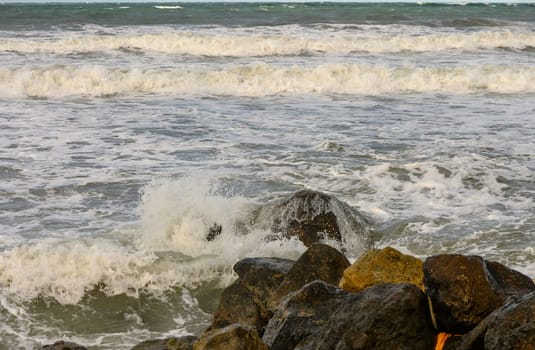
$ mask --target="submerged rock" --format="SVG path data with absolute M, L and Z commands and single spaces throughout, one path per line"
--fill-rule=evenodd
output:
M 222 292 L 220 302 L 214 314 L 214 319 L 210 329 L 220 328 L 237 323 L 254 326 L 259 334 L 263 334 L 265 327 L 273 313 L 268 307 L 266 302 L 268 298 L 279 285 L 283 281 L 284 277 L 294 264 L 291 260 L 276 258 L 247 258 L 240 261 L 234 265 L 234 269 L 240 278 Z
M 294 350 L 316 349 L 321 350 L 328 350 L 332 349 L 343 350 L 357 349 L 362 350 L 394 349 L 407 350 L 428 350 L 434 347 L 436 334 L 430 316 L 426 297 L 420 289 L 413 284 L 378 284 L 343 299 L 340 305 L 332 314 L 323 331 L 317 333 Z
M 192 336 L 184 336 L 182 337 L 173 337 L 164 339 L 160 339 L 148 340 L 141 343 L 133 347 L 131 350 L 193 350 L 193 345 L 196 341 L 198 337 Z
M 535 289 L 535 285 L 532 280 L 518 272 L 494 262 L 488 262 L 478 256 L 468 256 L 453 254 L 445 254 L 427 258 L 424 264 L 424 281 L 426 292 L 430 298 L 436 326 L 439 331 L 457 334 L 464 334 L 472 329 L 494 310 L 501 306 L 508 296 L 525 294 Z
M 318 332 L 322 331 L 332 314 L 336 309 L 342 299 L 349 294 L 333 286 L 320 281 L 315 281 L 306 285 L 300 289 L 288 295 L 284 301 L 280 304 L 273 317 L 269 322 L 263 337 L 264 342 L 269 346 L 271 350 L 280 350 L 293 349 L 301 342 Z
M 314 244 L 306 251 L 299 258 L 285 276 L 279 287 L 273 293 L 269 301 L 269 305 L 272 310 L 276 309 L 279 303 L 291 292 L 298 290 L 306 284 L 316 280 L 320 280 L 330 284 L 337 285 L 342 277 L 344 271 L 350 264 L 346 257 L 340 252 L 334 248 L 324 244 Z
M 50 345 L 46 345 L 41 348 L 41 350 L 87 350 L 87 348 L 78 344 L 71 342 L 60 340 L 61 341 L 56 341 L 55 343 Z
M 234 324 L 224 328 L 211 330 L 203 334 L 194 345 L 193 349 L 196 350 L 269 350 L 266 344 L 262 341 L 254 327 L 238 324 Z
M 280 200 L 269 203 L 259 211 L 256 221 L 261 225 L 267 226 L 274 232 L 284 237 L 296 237 L 308 247 L 324 238 L 328 238 L 338 241 L 345 241 L 349 239 L 360 240 L 360 247 L 367 247 L 369 238 L 369 223 L 365 216 L 359 213 L 348 205 L 333 196 L 312 190 L 303 190 L 295 193 L 287 199 Z
M 378 283 L 412 283 L 418 286 L 422 290 L 424 290 L 423 281 L 423 265 L 422 261 L 414 257 L 400 253 L 400 252 L 390 247 L 382 249 L 372 249 L 363 254 L 358 260 L 344 271 L 343 276 L 340 282 L 340 288 L 348 291 L 357 292 L 369 287 Z

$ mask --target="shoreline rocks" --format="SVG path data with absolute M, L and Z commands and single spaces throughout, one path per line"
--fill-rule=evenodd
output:
M 427 257 L 424 262 L 391 248 L 369 249 L 370 230 L 368 221 L 351 207 L 335 198 L 320 192 L 305 190 L 293 194 L 290 198 L 270 203 L 256 213 L 255 222 L 265 224 L 280 237 L 298 237 L 308 248 L 296 261 L 268 257 L 248 258 L 238 261 L 233 268 L 239 277 L 222 292 L 212 323 L 201 336 L 149 340 L 138 344 L 131 350 L 370 350 L 374 349 L 499 350 L 535 350 L 535 283 L 528 277 L 501 264 L 470 255 L 444 254 Z M 365 252 L 355 251 L 360 257 L 352 266 L 343 253 L 328 245 L 319 243 L 323 237 L 343 243 L 348 238 L 362 241 Z M 40 348 L 44 350 L 85 350 L 78 344 L 60 341 Z M 216 239 L 222 231 L 222 227 L 214 223 L 206 237 L 208 241 Z
M 394 273 L 399 259 L 385 259 L 375 266 L 378 277 L 358 291 L 346 290 L 338 287 L 343 276 L 361 262 L 350 265 L 342 253 L 325 244 L 314 244 L 296 261 L 274 258 L 246 258 L 236 263 L 234 268 L 239 278 L 222 292 L 219 308 L 214 314 L 213 324 L 198 338 L 193 336 L 145 341 L 135 346 L 132 350 L 336 350 L 409 349 L 474 350 L 535 350 L 535 285 L 530 278 L 499 263 L 487 261 L 480 257 L 454 254 L 446 254 L 428 257 L 422 265 L 424 291 L 418 284 L 420 272 L 415 270 L 411 284 L 404 281 L 408 274 L 402 268 L 397 278 Z M 57 342 L 40 348 L 44 350 L 81 350 L 86 349 L 75 343 Z M 413 260 L 389 247 L 369 252 L 374 257 L 384 254 Z

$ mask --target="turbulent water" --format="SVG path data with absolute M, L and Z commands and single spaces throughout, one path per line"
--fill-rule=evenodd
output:
M 221 289 L 235 278 L 230 268 L 238 259 L 249 256 L 297 257 L 305 248 L 294 240 L 275 240 L 266 226 L 248 225 L 249 217 L 258 206 L 305 188 L 329 192 L 372 218 L 377 248 L 389 245 L 422 258 L 437 253 L 477 254 L 507 264 L 535 278 L 535 6 L 528 4 L 444 5 L 428 4 L 0 4 L 0 349 L 29 349 L 64 338 L 98 349 L 127 349 L 144 339 L 201 333 L 209 323 Z M 352 260 L 361 250 L 356 237 L 341 243 Z M 210 243 L 203 238 L 215 221 L 223 226 L 222 235 Z

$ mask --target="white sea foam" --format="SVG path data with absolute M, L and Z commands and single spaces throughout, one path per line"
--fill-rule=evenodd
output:
M 246 219 L 247 213 L 245 207 L 251 204 L 240 196 L 228 198 L 211 192 L 209 181 L 198 177 L 161 181 L 147 187 L 140 209 L 143 230 L 119 233 L 109 238 L 42 239 L 36 242 L 15 247 L 0 254 L 0 284 L 3 293 L 17 300 L 32 300 L 39 296 L 51 297 L 64 304 L 77 304 L 86 293 L 101 284 L 108 295 L 125 294 L 136 296 L 141 290 L 160 295 L 174 285 L 192 288 L 209 281 L 218 280 L 225 285 L 234 278 L 231 268 L 236 261 L 247 256 L 275 256 L 295 258 L 305 249 L 301 242 L 294 240 L 275 241 L 265 239 L 269 232 L 252 230 L 244 235 L 237 227 L 238 221 Z M 222 234 L 210 243 L 206 239 L 207 230 L 215 221 L 223 226 Z
M 229 56 L 242 57 L 251 56 L 294 55 L 303 53 L 326 54 L 347 54 L 355 52 L 384 53 L 440 51 L 459 50 L 469 51 L 502 49 L 506 48 L 519 50 L 535 46 L 535 32 L 527 30 L 507 30 L 483 31 L 472 33 L 465 33 L 387 34 L 341 34 L 331 37 L 312 32 L 305 35 L 269 34 L 249 34 L 241 33 L 231 34 L 218 31 L 213 32 L 201 30 L 197 32 L 180 31 L 157 33 L 102 35 L 89 34 L 67 38 L 43 39 L 0 39 L 0 52 L 42 53 L 65 54 L 94 52 L 124 49 L 124 48 L 178 55 Z
M 365 64 L 327 64 L 314 67 L 285 67 L 263 64 L 244 66 L 229 66 L 218 69 L 131 69 L 96 66 L 62 66 L 58 65 L 45 67 L 0 68 L 0 97 L 58 97 L 82 95 L 93 96 L 127 95 L 134 94 L 256 96 L 315 94 L 342 94 L 371 95 L 395 93 L 446 92 L 459 93 L 489 92 L 500 93 L 531 93 L 535 91 L 535 67 L 527 66 L 485 65 L 472 67 L 393 67 Z
M 183 7 L 182 6 L 174 5 L 157 5 L 153 7 L 157 9 L 183 9 Z

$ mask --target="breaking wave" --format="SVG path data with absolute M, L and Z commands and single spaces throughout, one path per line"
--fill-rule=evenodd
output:
M 334 33 L 330 35 L 309 33 L 305 35 L 262 34 L 225 34 L 199 31 L 195 32 L 185 31 L 168 32 L 152 34 L 87 35 L 58 39 L 23 39 L 17 38 L 0 40 L 0 52 L 41 53 L 64 54 L 96 52 L 125 49 L 181 55 L 218 56 L 232 56 L 236 57 L 311 54 L 346 54 L 354 52 L 385 53 L 460 50 L 470 51 L 479 50 L 510 49 L 520 50 L 535 46 L 535 33 L 531 31 L 516 30 L 486 31 L 472 33 L 394 34 L 364 34 L 360 31 L 356 34 Z
M 468 93 L 488 92 L 495 93 L 535 93 L 535 66 L 486 65 L 471 67 L 393 67 L 365 64 L 328 64 L 311 67 L 292 66 L 288 67 L 265 64 L 255 64 L 243 66 L 229 66 L 211 69 L 182 69 L 178 68 L 138 69 L 119 68 L 99 66 L 74 66 L 56 65 L 44 67 L 0 68 L 0 97 L 35 97 L 50 98 L 81 95 L 86 96 L 140 95 L 148 94 L 175 95 L 268 96 L 272 95 L 333 94 L 373 95 L 382 94 L 439 92 Z

